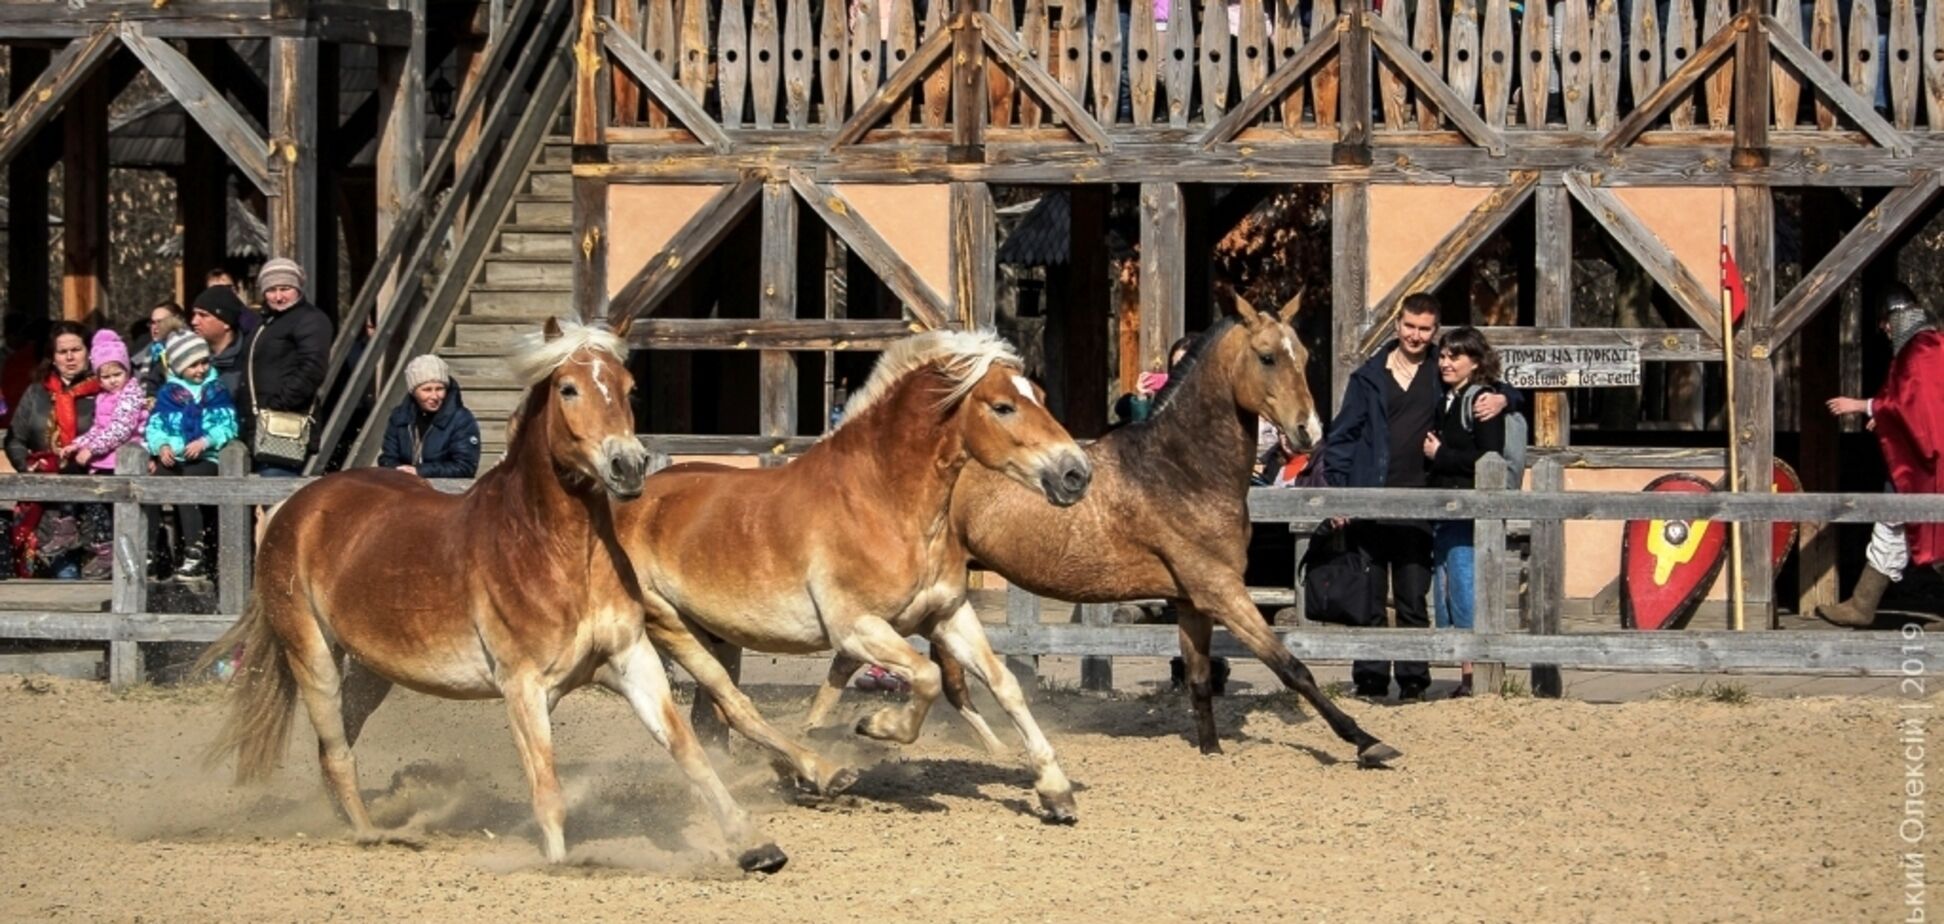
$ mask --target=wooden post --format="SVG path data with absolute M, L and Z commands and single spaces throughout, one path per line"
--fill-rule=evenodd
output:
M 278 194 L 269 200 L 271 247 L 273 255 L 295 260 L 312 279 L 335 268 L 318 267 L 315 234 L 318 193 L 317 124 L 318 39 L 303 37 L 274 37 L 270 44 L 270 132 L 273 158 L 277 163 Z
M 1564 575 L 1566 565 L 1563 520 L 1535 520 L 1531 527 L 1528 590 L 1529 633 L 1537 635 L 1559 634 L 1565 598 Z M 1563 465 L 1555 458 L 1543 458 L 1531 468 L 1531 490 L 1541 492 L 1564 491 Z M 1563 694 L 1563 681 L 1558 665 L 1533 665 L 1531 669 L 1531 687 L 1534 696 L 1556 698 Z
M 177 192 L 177 218 L 182 238 L 182 257 L 179 269 L 177 301 L 186 307 L 204 287 L 204 274 L 223 263 L 227 255 L 228 172 L 211 166 L 225 163 L 225 155 L 195 119 L 185 119 L 183 165 L 175 169 Z M 187 58 L 203 74 L 214 74 L 222 67 L 221 40 L 191 40 L 187 47 Z
M 952 87 L 951 145 L 948 151 L 948 161 L 955 163 L 979 163 L 985 161 L 984 130 L 987 114 L 987 71 L 984 42 L 975 16 L 986 5 L 982 0 L 951 0 L 953 49 L 950 60 Z
M 379 129 L 376 169 L 376 233 L 380 248 L 397 230 L 397 223 L 420 183 L 423 170 L 425 126 L 425 0 L 404 0 L 404 7 L 413 17 L 408 45 L 379 48 Z M 379 318 L 390 310 L 397 283 L 396 267 L 388 275 L 376 303 Z M 346 323 L 363 323 L 363 319 L 345 319 Z
M 1064 403 L 1062 422 L 1076 438 L 1098 437 L 1107 430 L 1108 392 L 1107 332 L 1110 318 L 1108 269 L 1106 255 L 1108 198 L 1105 186 L 1069 186 L 1071 229 L 1066 291 L 1058 308 L 1048 311 L 1049 327 L 1060 324 L 1064 333 L 1059 361 Z
M 1543 185 L 1535 191 L 1535 320 L 1540 329 L 1565 329 L 1571 326 L 1573 248 L 1570 192 L 1562 185 Z M 1565 558 L 1562 521 L 1545 521 L 1532 524 L 1528 611 L 1531 632 L 1545 634 L 1559 633 L 1564 597 Z M 1533 424 L 1535 446 L 1559 449 L 1570 444 L 1570 411 L 1566 391 L 1550 390 L 1536 394 Z M 1535 664 L 1530 672 L 1534 696 L 1557 697 L 1564 691 L 1558 666 Z M 1532 467 L 1532 490 L 1564 490 L 1563 470 L 1557 461 L 1548 459 Z
M 227 615 L 240 615 L 245 611 L 253 580 L 253 558 L 255 547 L 255 508 L 249 505 L 225 504 L 218 509 L 218 612 Z M 219 476 L 245 476 L 250 474 L 250 458 L 245 446 L 239 441 L 232 441 L 219 452 Z
M 1795 378 L 1799 423 L 1798 453 L 1795 464 L 1806 491 L 1835 491 L 1841 488 L 1841 420 L 1826 412 L 1823 402 L 1834 396 L 1858 393 L 1843 390 L 1843 362 L 1828 359 L 1830 349 L 1839 352 L 1845 360 L 1861 351 L 1850 349 L 1843 339 L 1845 297 L 1839 296 L 1835 303 L 1819 311 L 1799 332 L 1798 352 L 1802 355 Z M 1813 613 L 1816 606 L 1834 604 L 1840 600 L 1837 540 L 1841 531 L 1833 524 L 1806 522 L 1798 525 L 1798 613 Z M 1855 211 L 1839 190 L 1803 190 L 1802 265 L 1812 267 L 1841 239 L 1842 229 L 1851 225 Z
M 342 145 L 353 143 L 338 130 L 341 116 L 339 83 L 341 44 L 334 42 L 323 42 L 318 45 L 316 81 L 308 90 L 312 97 L 312 170 L 315 187 L 313 211 L 310 218 L 312 256 L 303 265 L 307 275 L 306 296 L 338 324 L 346 323 L 339 313 L 344 309 L 339 291 L 339 170 L 325 166 L 340 163 L 336 150 Z
M 138 643 L 124 640 L 126 618 L 146 612 L 147 606 L 148 554 L 148 530 L 141 505 L 134 503 L 118 503 L 113 506 L 113 561 L 112 609 L 116 623 L 108 650 L 108 676 L 111 689 L 124 690 L 143 682 L 143 667 Z M 116 475 L 141 475 L 147 472 L 148 455 L 145 448 L 135 443 L 121 446 L 116 457 Z
M 1081 686 L 1083 690 L 1098 692 L 1111 692 L 1113 688 L 1113 663 L 1111 657 L 1082 657 L 1081 662 Z M 1108 604 L 1075 604 L 1073 621 L 1089 627 L 1103 627 L 1112 625 L 1112 606 Z
M 952 302 L 960 323 L 969 329 L 994 331 L 996 323 L 996 232 L 993 200 L 989 187 L 982 183 L 956 182 L 951 185 L 951 270 L 953 282 Z
M 1517 629 L 1511 621 L 1506 583 L 1506 522 L 1501 519 L 1476 520 L 1474 538 L 1475 632 L 1484 635 L 1508 635 Z M 1503 491 L 1508 483 L 1509 469 L 1504 459 L 1496 453 L 1488 453 L 1477 462 L 1475 486 L 1479 491 Z M 1505 675 L 1504 664 L 1496 662 L 1479 662 L 1474 665 L 1475 689 L 1489 693 L 1502 692 Z
M 799 216 L 795 192 L 786 180 L 773 179 L 763 185 L 759 315 L 763 320 L 790 320 L 796 317 Z M 787 350 L 764 350 L 760 356 L 760 425 L 763 435 L 781 439 L 796 435 L 798 425 L 798 380 L 795 357 Z M 778 451 L 763 454 L 761 461 L 765 467 L 783 465 L 787 458 Z
M 1041 601 L 1037 595 L 1015 584 L 1007 585 L 1006 612 L 1006 623 L 1010 628 L 1036 631 L 1041 623 Z M 1006 666 L 1029 694 L 1038 688 L 1038 656 L 1006 656 Z
M 1145 371 L 1166 371 L 1168 358 L 1165 352 L 1173 342 L 1183 335 L 1186 294 L 1186 227 L 1182 187 L 1172 183 L 1148 183 L 1142 185 L 1140 193 L 1140 362 Z
M 7 214 L 8 310 L 44 319 L 48 316 L 50 274 L 48 176 L 51 160 L 59 155 L 60 139 L 45 130 L 7 164 L 8 202 Z M 9 100 L 22 98 L 48 64 L 50 56 L 46 49 L 14 44 L 9 51 Z
M 1767 493 L 1772 490 L 1775 416 L 1773 363 L 1770 356 L 1771 325 L 1774 303 L 1773 197 L 1767 186 L 1738 186 L 1733 189 L 1736 214 L 1734 251 L 1747 295 L 1747 309 L 1735 339 L 1736 359 L 1734 391 L 1739 432 L 1729 435 L 1739 446 L 1740 482 L 1745 493 Z M 1768 629 L 1774 626 L 1772 530 L 1754 522 L 1742 530 L 1740 562 L 1749 622 Z M 1765 65 L 1758 69 L 1765 80 L 1769 69 Z
M 1338 140 L 1333 150 L 1333 162 L 1342 165 L 1369 165 L 1371 161 L 1372 79 L 1373 55 L 1370 32 L 1364 19 L 1370 13 L 1368 0 L 1344 0 L 1339 9 L 1345 25 L 1340 42 L 1341 80 L 1338 87 L 1339 99 Z M 1314 28 L 1328 28 L 1329 24 L 1317 23 Z
M 1735 83 L 1734 142 L 1731 161 L 1735 169 L 1767 167 L 1769 163 L 1768 127 L 1770 118 L 1772 69 L 1770 65 L 1770 40 L 1762 21 L 1768 4 L 1761 0 L 1737 0 L 1741 19 L 1736 52 Z
M 76 321 L 88 320 L 95 311 L 109 308 L 108 139 L 109 72 L 105 67 L 87 78 L 68 103 L 61 117 L 65 140 L 63 190 L 63 317 Z
M 1339 408 L 1351 374 L 1366 359 L 1360 348 L 1369 313 L 1367 294 L 1367 229 L 1369 205 L 1368 188 L 1364 183 L 1335 183 L 1332 188 L 1332 371 L 1331 384 L 1332 408 Z M 1346 66 L 1346 81 L 1351 69 Z M 1364 119 L 1368 119 L 1367 104 Z
M 579 21 L 574 50 L 576 68 L 572 136 L 575 163 L 606 161 L 605 128 L 611 113 L 613 81 L 601 77 L 608 60 L 601 44 L 599 18 L 603 5 L 600 0 L 577 0 Z M 573 181 L 574 260 L 573 294 L 575 311 L 585 321 L 606 317 L 608 309 L 608 180 L 603 177 L 575 175 Z

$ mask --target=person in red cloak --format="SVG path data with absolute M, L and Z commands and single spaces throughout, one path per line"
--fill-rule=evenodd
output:
M 1906 286 L 1894 284 L 1883 301 L 1878 325 L 1892 341 L 1894 356 L 1888 375 L 1877 395 L 1868 401 L 1847 397 L 1831 398 L 1826 405 L 1834 415 L 1865 413 L 1880 444 L 1895 492 L 1907 494 L 1944 493 L 1944 337 L 1936 315 L 1923 306 Z M 1944 523 L 1875 524 L 1864 571 L 1848 601 L 1817 607 L 1817 616 L 1839 626 L 1867 628 L 1874 624 L 1878 602 L 1889 585 L 1901 580 L 1906 565 L 1944 567 Z

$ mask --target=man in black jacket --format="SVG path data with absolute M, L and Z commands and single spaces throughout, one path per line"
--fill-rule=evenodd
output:
M 1442 406 L 1442 386 L 1432 354 L 1438 330 L 1439 304 L 1430 294 L 1416 293 L 1405 298 L 1396 321 L 1395 337 L 1353 373 L 1328 434 L 1323 452 L 1324 476 L 1333 487 L 1425 488 L 1427 482 L 1426 460 L 1421 449 L 1427 434 L 1432 431 Z M 1429 628 L 1428 602 L 1432 573 L 1430 522 L 1422 519 L 1363 521 L 1352 524 L 1340 518 L 1332 522 L 1338 528 L 1349 527 L 1349 540 L 1369 558 L 1375 571 L 1374 591 L 1360 622 L 1367 627 L 1385 623 L 1383 588 L 1388 585 L 1399 628 Z M 1389 661 L 1356 661 L 1351 672 L 1356 695 L 1377 699 L 1387 698 L 1394 667 Z M 1427 663 L 1396 661 L 1394 673 L 1402 700 L 1421 699 L 1431 680 Z M 1481 394 L 1474 408 L 1478 419 L 1487 420 L 1504 411 L 1509 401 L 1504 394 Z
M 281 257 L 266 262 L 258 273 L 258 288 L 265 301 L 266 317 L 245 348 L 243 386 L 236 401 L 245 437 L 252 440 L 258 411 L 271 410 L 315 415 L 334 335 L 330 317 L 304 297 L 305 271 L 294 261 Z M 258 459 L 253 470 L 263 476 L 296 477 L 300 468 Z

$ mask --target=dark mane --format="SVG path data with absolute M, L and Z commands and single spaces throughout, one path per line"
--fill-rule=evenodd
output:
M 1234 484 L 1246 484 L 1254 446 L 1254 423 L 1244 423 L 1233 404 L 1229 389 L 1212 380 L 1225 374 L 1210 359 L 1222 339 L 1243 322 L 1228 314 L 1199 335 L 1172 371 L 1168 381 L 1156 398 L 1149 418 L 1110 431 L 1095 445 L 1118 458 L 1120 465 L 1135 481 L 1183 495 L 1194 494 L 1223 497 L 1234 493 Z
M 1183 384 L 1198 368 L 1226 332 L 1242 322 L 1236 315 L 1223 315 L 1220 319 L 1196 337 L 1180 362 L 1170 370 L 1168 381 L 1156 396 L 1150 420 L 1171 406 L 1173 397 L 1181 390 Z

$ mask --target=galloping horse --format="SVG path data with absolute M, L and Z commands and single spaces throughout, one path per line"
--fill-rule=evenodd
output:
M 647 478 L 642 499 L 620 508 L 621 534 L 635 563 L 653 637 L 687 635 L 684 619 L 728 645 L 781 654 L 837 650 L 843 664 L 875 663 L 910 681 L 913 695 L 903 709 L 887 708 L 859 721 L 859 734 L 906 743 L 913 742 L 941 685 L 939 669 L 905 640 L 906 635 L 925 634 L 988 684 L 1020 730 L 1037 773 L 1035 789 L 1052 822 L 1074 819 L 1072 789 L 1027 708 L 1019 685 L 993 654 L 976 616 L 964 606 L 968 559 L 948 518 L 948 503 L 961 470 L 976 468 L 1024 487 L 1020 494 L 1065 507 L 1085 496 L 1091 473 L 1085 455 L 1045 408 L 1041 391 L 1021 374 L 1021 360 L 1007 343 L 987 333 L 935 332 L 909 337 L 886 350 L 867 382 L 850 400 L 842 425 L 786 467 L 753 470 L 698 463 L 676 465 Z M 699 684 L 722 706 L 729 725 L 774 749 L 774 737 L 717 665 Z
M 549 713 L 560 697 L 592 680 L 623 696 L 700 792 L 747 870 L 774 871 L 787 861 L 780 849 L 758 840 L 754 827 L 717 777 L 687 721 L 675 710 L 661 660 L 646 637 L 614 527 L 614 500 L 638 497 L 646 472 L 646 454 L 634 432 L 625 333 L 548 322 L 542 340 L 511 359 L 528 389 L 520 426 L 504 459 L 462 495 L 444 495 L 417 477 L 392 470 L 367 469 L 328 476 L 296 492 L 271 519 L 261 543 L 252 597 L 244 617 L 203 655 L 206 662 L 241 642 L 245 649 L 232 689 L 231 713 L 211 756 L 235 752 L 240 781 L 267 776 L 283 751 L 294 699 L 301 695 L 318 736 L 323 777 L 363 844 L 381 840 L 357 788 L 352 746 L 364 724 L 394 684 L 453 700 L 503 697 L 530 787 L 547 861 L 563 861 L 565 805 L 556 775 Z
M 1095 478 L 1084 502 L 1053 512 L 1004 480 L 970 468 L 961 474 L 952 499 L 952 527 L 980 563 L 1026 589 L 1068 602 L 1101 603 L 1160 597 L 1174 601 L 1202 753 L 1220 753 L 1212 707 L 1209 654 L 1213 620 L 1219 621 L 1321 714 L 1338 737 L 1357 745 L 1360 764 L 1377 765 L 1402 755 L 1370 734 L 1321 693 L 1309 669 L 1281 644 L 1250 598 L 1243 577 L 1251 528 L 1247 503 L 1258 415 L 1275 423 L 1302 449 L 1320 440 L 1321 430 L 1304 376 L 1308 353 L 1289 326 L 1301 303 L 1294 298 L 1279 315 L 1259 311 L 1238 297 L 1236 317 L 1224 318 L 1198 339 L 1159 396 L 1151 419 L 1114 430 L 1087 447 Z M 990 747 L 997 743 L 964 694 L 962 674 L 946 664 L 945 693 Z M 823 694 L 833 700 L 856 667 L 838 663 Z

